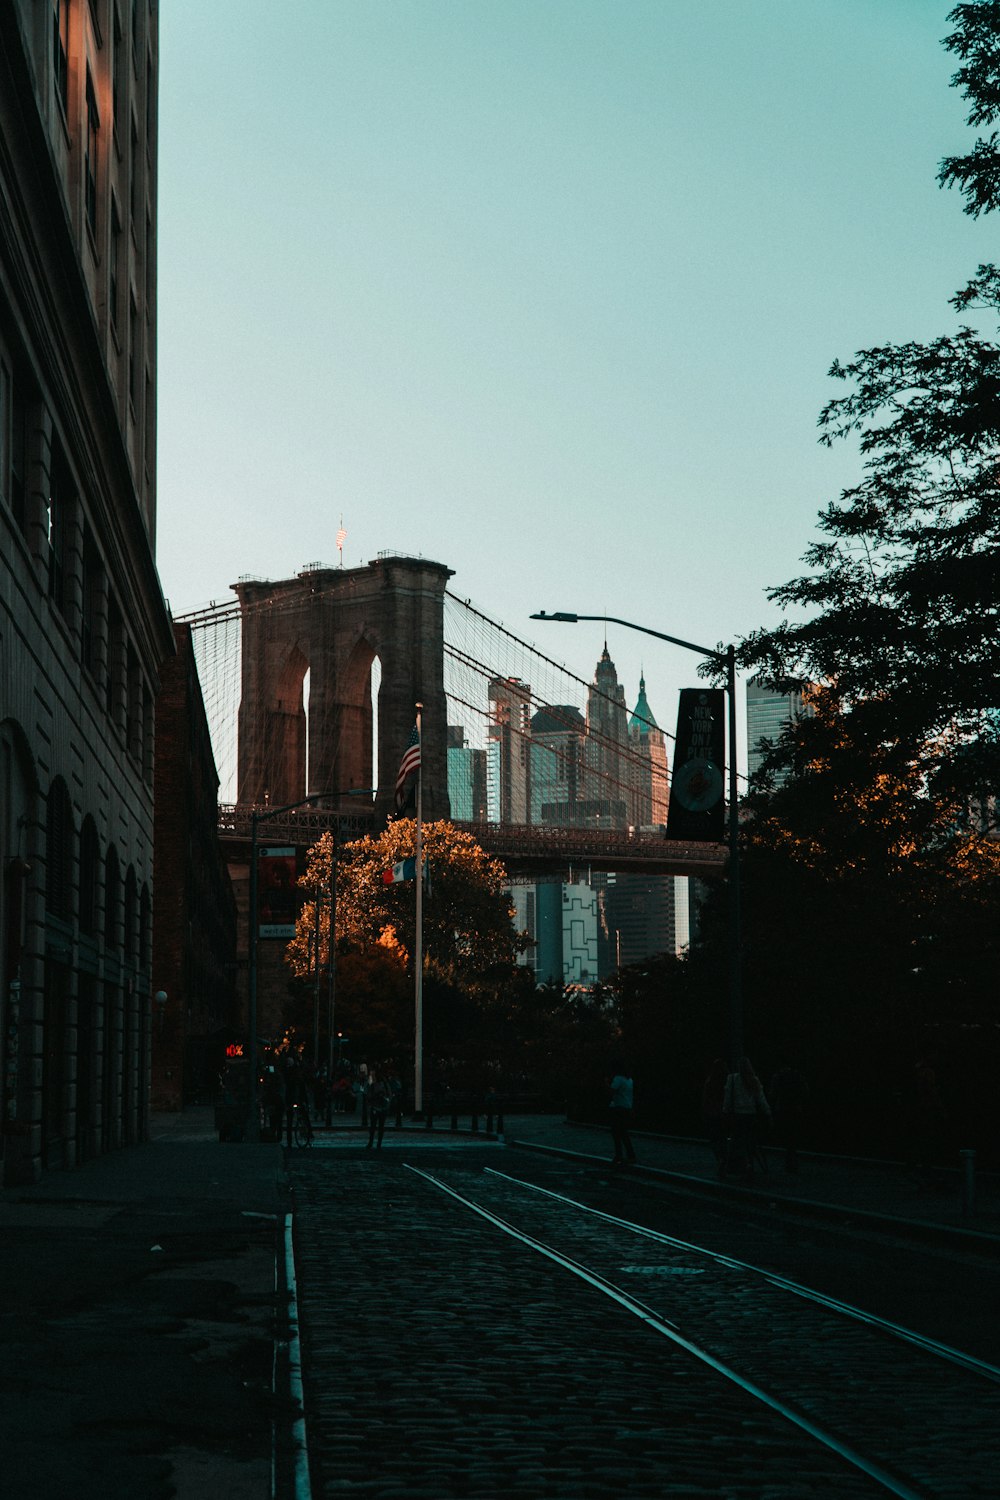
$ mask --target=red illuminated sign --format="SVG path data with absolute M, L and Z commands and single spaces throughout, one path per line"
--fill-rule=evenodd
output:
M 228 1058 L 241 1058 L 244 1054 L 244 1048 L 242 1043 L 236 1042 L 227 1045 L 225 1049 L 225 1056 Z

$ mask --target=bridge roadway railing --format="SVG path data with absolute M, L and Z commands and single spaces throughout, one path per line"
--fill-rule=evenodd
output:
M 633 829 L 601 829 L 565 827 L 549 825 L 517 825 L 456 821 L 455 826 L 471 834 L 486 852 L 501 860 L 511 874 L 553 874 L 578 869 L 644 874 L 673 874 L 715 879 L 725 873 L 728 851 L 726 844 L 684 842 L 667 839 L 664 833 Z
M 693 843 L 667 839 L 664 833 L 635 829 L 570 828 L 553 825 L 515 825 L 454 820 L 455 827 L 472 835 L 486 852 L 499 859 L 513 876 L 565 875 L 577 870 L 646 874 L 670 874 L 712 879 L 725 873 L 728 850 L 722 843 Z M 298 846 L 311 845 L 327 830 L 336 829 L 341 844 L 380 830 L 373 810 L 343 812 L 309 806 L 262 819 L 261 815 L 269 812 L 267 805 L 219 805 L 219 832 L 223 838 L 250 839 L 254 812 L 258 815 L 258 837 L 261 842 L 287 841 Z
M 258 814 L 258 839 L 262 842 L 276 842 L 283 840 L 302 846 L 312 845 L 325 832 L 336 829 L 341 843 L 378 832 L 380 826 L 371 810 L 343 812 L 311 806 L 288 811 L 275 816 L 263 817 L 271 811 L 266 804 L 220 804 L 218 810 L 218 825 L 220 836 L 251 839 L 253 814 Z

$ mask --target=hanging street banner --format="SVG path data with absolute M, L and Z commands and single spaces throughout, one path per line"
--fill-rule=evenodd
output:
M 667 838 L 685 841 L 721 842 L 724 836 L 725 728 L 724 722 L 725 694 L 723 689 L 685 689 L 680 691 L 675 754 L 668 809 Z
M 301 896 L 297 883 L 297 856 L 295 847 L 267 847 L 259 849 L 258 910 L 259 934 L 260 939 L 277 938 L 289 940 L 295 936 L 295 927 Z

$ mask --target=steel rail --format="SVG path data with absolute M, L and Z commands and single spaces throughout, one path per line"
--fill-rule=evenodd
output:
M 406 1163 L 407 1169 L 522 1244 L 566 1269 L 609 1298 L 658 1333 L 794 1425 L 853 1467 L 866 1474 L 899 1500 L 927 1500 L 921 1493 L 823 1428 L 718 1359 L 708 1351 L 685 1337 L 674 1326 L 600 1275 L 522 1231 L 481 1205 L 466 1197 L 425 1171 Z
M 484 1172 L 551 1198 L 638 1235 L 697 1255 L 729 1268 L 752 1272 L 779 1289 L 784 1290 L 899 1339 L 995 1383 L 1000 1383 L 1000 1368 L 892 1321 L 884 1319 L 771 1271 L 602 1211 L 546 1188 L 487 1167 Z

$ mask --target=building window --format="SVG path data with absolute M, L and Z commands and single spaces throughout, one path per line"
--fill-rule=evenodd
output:
M 154 715 L 152 694 L 147 684 L 143 683 L 142 694 L 142 771 L 144 779 L 148 785 L 152 786 L 154 767 Z
M 112 846 L 107 853 L 105 865 L 104 939 L 106 952 L 115 953 L 120 945 L 119 927 L 121 896 L 120 867 L 116 851 Z
M 53 11 L 53 66 L 56 97 L 61 107 L 64 117 L 68 116 L 68 63 L 69 41 L 69 0 L 55 0 Z
M 129 641 L 126 646 L 126 745 L 128 753 L 136 760 L 141 760 L 143 746 L 142 741 L 142 701 L 140 672 L 137 651 Z
M 54 444 L 53 448 L 47 509 L 48 573 L 48 591 L 51 602 L 61 612 L 65 611 L 66 567 L 66 544 L 68 513 L 70 501 L 70 481 L 65 462 L 60 449 Z
M 11 448 L 12 420 L 11 407 L 12 385 L 9 367 L 4 360 L 0 358 L 0 494 L 12 505 L 11 462 Z
M 124 634 L 122 616 L 115 601 L 110 598 L 108 612 L 108 670 L 105 688 L 105 703 L 108 720 L 114 724 L 119 724 L 123 689 L 124 663 Z
M 144 261 L 144 287 L 147 318 L 152 305 L 153 237 L 152 220 L 151 213 L 147 210 L 145 222 Z
M 136 953 L 137 931 L 137 884 L 134 868 L 129 866 L 125 877 L 123 915 L 124 924 L 123 941 L 123 953 L 126 964 L 130 967 L 134 966 Z
M 96 645 L 97 625 L 100 602 L 100 558 L 89 527 L 84 536 L 82 558 L 81 664 L 93 675 L 96 665 Z
M 134 235 L 137 216 L 139 159 L 138 132 L 134 115 L 130 123 L 129 194 L 129 207 L 132 230 Z
M 80 843 L 79 897 L 78 917 L 80 932 L 91 937 L 96 937 L 98 930 L 98 883 L 99 861 L 98 838 L 95 824 L 89 816 L 82 825 Z
M 67 922 L 72 918 L 73 837 L 74 833 L 71 800 L 65 784 L 59 777 L 52 782 L 47 802 L 46 845 L 46 910 L 50 914 Z
M 139 917 L 138 950 L 140 974 L 147 974 L 150 964 L 151 942 L 151 899 L 148 887 L 144 883 L 139 898 Z
M 28 405 L 21 382 L 15 378 L 11 394 L 10 461 L 10 498 L 11 506 L 18 529 L 24 534 L 26 523 L 28 428 Z
M 86 217 L 91 234 L 97 239 L 97 185 L 99 128 L 100 124 L 98 108 L 91 73 L 88 65 L 86 78 L 87 130 L 87 140 L 85 162 L 85 173 Z
M 147 367 L 144 389 L 144 454 L 145 466 L 148 474 L 152 475 L 154 468 L 155 444 L 155 414 L 152 381 Z
M 137 403 L 138 355 L 138 341 L 139 335 L 138 312 L 135 296 L 130 293 L 129 302 L 129 341 L 128 364 L 128 392 L 130 404 L 134 414 Z
M 146 147 L 148 152 L 151 144 L 153 133 L 152 125 L 153 121 L 153 68 L 151 56 L 147 55 L 146 68 L 145 122 L 146 134 Z
M 114 133 L 120 134 L 121 107 L 121 80 L 122 76 L 121 59 L 123 50 L 121 25 L 118 7 L 114 7 L 112 25 L 112 56 L 111 61 L 112 83 L 112 116 Z
M 121 222 L 116 199 L 112 198 L 111 213 L 111 236 L 109 260 L 110 264 L 109 279 L 109 305 L 111 326 L 117 335 L 119 315 L 119 297 L 121 250 Z

